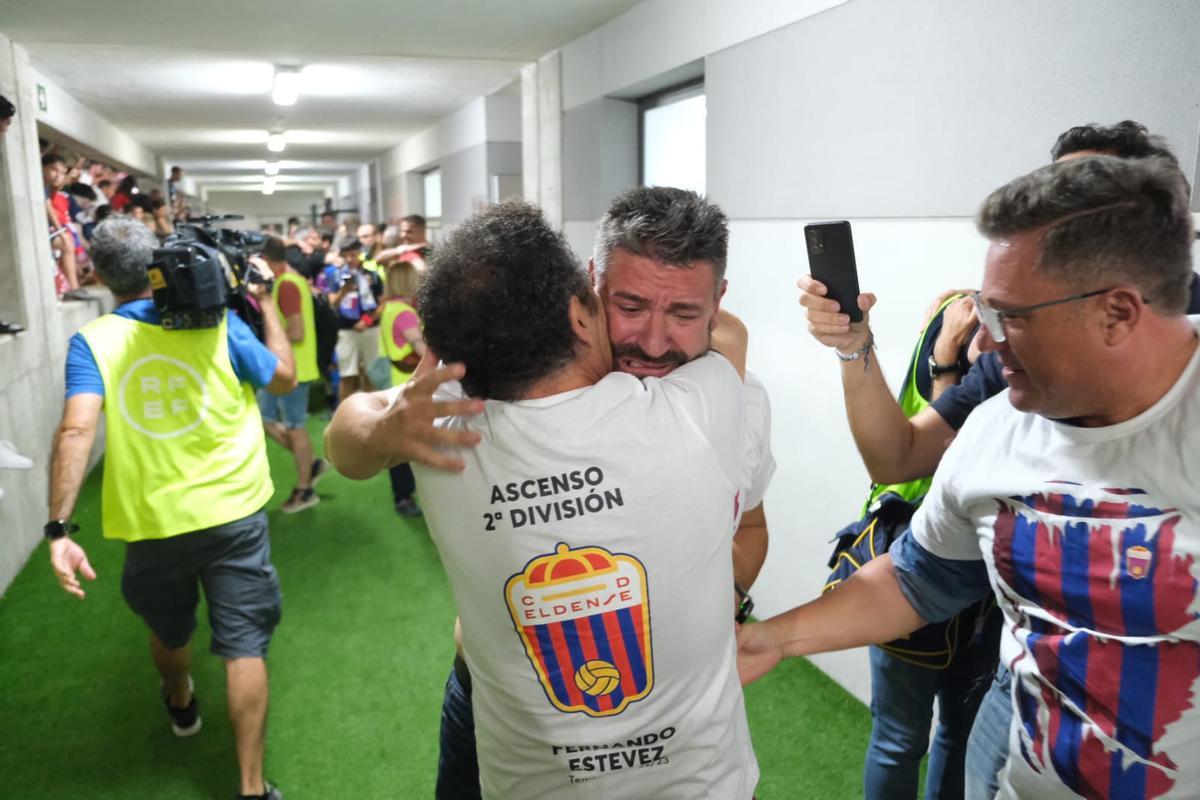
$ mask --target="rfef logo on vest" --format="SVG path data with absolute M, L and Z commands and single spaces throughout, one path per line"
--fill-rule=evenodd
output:
M 119 408 L 123 419 L 134 429 L 155 439 L 170 439 L 184 434 L 199 426 L 207 414 L 209 402 L 209 393 L 200 373 L 190 366 L 176 359 L 160 355 L 150 355 L 136 361 L 121 379 L 118 392 Z

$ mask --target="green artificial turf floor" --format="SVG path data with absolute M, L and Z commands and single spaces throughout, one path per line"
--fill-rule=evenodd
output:
M 453 658 L 451 594 L 423 522 L 400 518 L 392 511 L 387 475 L 357 483 L 332 473 L 320 483 L 321 505 L 292 516 L 277 511 L 291 489 L 294 475 L 290 455 L 271 441 L 267 444 L 277 491 L 269 506 L 274 561 L 284 592 L 284 616 L 272 643 L 269 661 L 271 687 L 266 774 L 292 800 L 355 798 L 432 798 L 442 689 Z M 59 590 L 42 544 L 0 602 L 0 797 L 15 800 L 36 798 L 149 799 L 232 798 L 237 778 L 220 661 L 207 653 L 209 633 L 202 611 L 192 669 L 205 727 L 195 738 L 173 737 L 157 693 L 158 678 L 149 659 L 146 630 L 120 598 L 121 544 L 99 537 L 100 469 L 89 477 L 78 503 L 79 538 L 99 576 L 81 602 Z M 861 765 L 870 725 L 868 710 L 807 662 L 793 659 L 747 690 L 748 714 L 762 774 L 758 800 L 858 798 L 862 794 Z M 323 423 L 314 417 L 309 424 L 318 450 Z

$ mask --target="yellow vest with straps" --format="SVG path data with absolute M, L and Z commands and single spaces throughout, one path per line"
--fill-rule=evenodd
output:
M 368 255 L 364 254 L 361 259 L 361 267 L 365 270 L 378 276 L 386 284 L 386 271 L 380 264 Z
M 416 314 L 415 309 L 407 303 L 394 297 L 386 301 L 382 311 L 380 328 L 383 352 L 393 364 L 391 371 L 392 386 L 398 386 L 408 381 L 413 373 L 399 370 L 394 366 L 395 362 L 402 361 L 415 351 L 412 344 L 406 341 L 402 346 L 396 344 L 393 339 L 393 329 L 394 323 L 398 316 L 407 311 Z
M 293 352 L 298 383 L 305 383 L 317 380 L 321 377 L 317 364 L 317 351 L 313 299 L 308 283 L 301 275 L 293 272 L 285 272 L 275 280 L 273 295 L 276 307 L 279 308 L 279 296 L 282 285 L 286 282 L 295 286 L 301 297 L 301 310 L 303 322 L 303 340 L 298 343 L 289 341 Z M 280 310 L 281 321 L 286 331 L 286 319 Z
M 913 352 L 912 358 L 897 400 L 906 418 L 911 419 L 931 404 L 929 400 L 923 397 L 918 390 L 918 370 L 928 369 L 928 362 L 920 359 L 931 325 L 946 308 L 964 295 L 955 294 L 943 301 L 922 330 Z M 923 500 L 932 483 L 932 476 L 926 476 L 902 483 L 886 485 L 873 484 L 869 495 L 860 512 L 860 517 L 875 510 L 876 502 L 885 494 L 890 492 L 897 494 L 910 503 L 917 505 Z
M 106 444 L 102 498 L 102 521 L 104 537 L 129 541 L 166 538 L 238 520 L 261 509 L 273 494 L 261 418 L 251 386 L 240 382 L 231 365 L 225 318 L 217 328 L 175 331 L 109 314 L 88 323 L 79 331 L 90 347 L 105 386 Z

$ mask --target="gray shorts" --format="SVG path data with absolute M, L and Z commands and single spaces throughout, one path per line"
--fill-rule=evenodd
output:
M 188 642 L 196 626 L 196 611 L 201 584 L 207 601 L 212 634 L 211 651 L 222 658 L 265 657 L 274 628 L 281 617 L 281 596 L 278 577 L 270 561 L 270 546 L 266 513 L 262 510 L 245 518 L 208 529 L 161 539 L 128 543 L 122 579 L 122 591 L 128 605 L 167 647 L 175 650 Z

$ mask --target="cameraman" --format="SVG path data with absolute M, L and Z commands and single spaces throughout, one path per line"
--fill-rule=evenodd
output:
M 66 373 L 66 403 L 53 445 L 48 523 L 45 527 L 52 566 L 65 592 L 84 598 L 77 572 L 92 581 L 97 577 L 82 547 L 69 536 L 77 529 L 70 522 L 102 410 L 106 412 L 106 445 L 102 492 L 103 536 L 128 542 L 121 586 L 127 604 L 151 628 L 151 656 L 162 679 L 161 694 L 176 736 L 190 736 L 201 729 L 190 671 L 190 645 L 201 584 L 208 602 L 212 652 L 225 660 L 229 713 L 234 730 L 240 773 L 240 797 L 281 798 L 262 776 L 268 686 L 265 655 L 280 614 L 280 584 L 270 560 L 267 518 L 262 508 L 273 493 L 254 385 L 282 395 L 296 387 L 293 357 L 269 291 L 260 283 L 252 289 L 264 310 L 265 348 L 240 318 L 228 312 L 216 328 L 164 330 L 154 303 L 147 270 L 158 241 L 144 225 L 126 216 L 114 216 L 96 227 L 91 251 L 98 277 L 116 296 L 118 308 L 86 325 L 70 340 Z
M 339 400 L 343 400 L 360 389 L 370 390 L 374 388 L 365 377 L 365 371 L 379 356 L 379 315 L 383 286 L 378 274 L 364 268 L 362 257 L 362 243 L 356 239 L 351 239 L 339 248 L 344 264 L 327 268 L 327 283 L 330 288 L 329 302 L 338 311 L 339 329 L 336 351 L 338 372 L 340 377 Z

